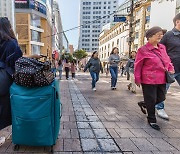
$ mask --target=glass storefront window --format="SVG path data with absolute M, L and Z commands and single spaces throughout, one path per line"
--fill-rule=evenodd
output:
M 32 49 L 32 54 L 38 54 L 38 56 L 41 52 L 41 47 L 37 45 L 31 45 Z
M 40 17 L 34 14 L 31 14 L 31 26 L 32 26 L 36 27 L 41 28 L 41 22 Z
M 41 42 L 41 33 L 33 30 L 31 30 L 31 39 L 32 41 Z

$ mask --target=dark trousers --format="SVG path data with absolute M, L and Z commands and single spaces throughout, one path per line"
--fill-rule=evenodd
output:
M 10 125 L 11 125 L 12 121 L 11 123 L 11 109 L 10 100 L 10 96 L 9 94 L 5 94 L 7 95 L 0 96 L 0 130 Z
M 142 84 L 142 88 L 143 92 L 144 100 L 147 110 L 148 114 L 147 118 L 149 123 L 156 123 L 155 109 L 155 105 L 165 100 L 166 90 L 166 84 L 158 84 L 154 85 L 148 84 Z
M 66 79 L 69 79 L 69 68 L 67 67 L 65 67 Z
M 72 78 L 75 78 L 75 73 L 72 73 Z
M 11 77 L 5 70 L 0 68 L 0 130 L 10 125 L 11 125 L 11 111 L 10 98 L 9 89 L 12 83 L 13 82 Z

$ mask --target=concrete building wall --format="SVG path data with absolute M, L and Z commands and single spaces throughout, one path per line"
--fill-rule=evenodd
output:
M 53 51 L 56 50 L 54 51 L 62 52 L 63 48 L 63 30 L 61 18 L 59 7 L 58 3 L 56 2 L 58 1 L 54 1 L 53 4 L 53 30 L 52 34 L 53 32 L 53 36 L 52 39 L 53 37 L 52 45 Z
M 113 21 L 113 15 L 112 15 L 108 17 L 108 14 L 110 14 L 117 9 L 118 5 L 118 0 L 81 0 L 80 2 L 80 6 L 79 25 L 85 25 L 81 27 L 79 31 L 79 40 L 78 49 L 83 49 L 87 51 L 94 51 L 98 49 L 98 38 L 102 28 L 102 26 Z M 98 18 L 102 18 L 103 16 L 107 16 L 106 18 L 96 21 Z M 93 24 L 92 21 L 95 21 Z
M 14 4 L 14 0 L 0 0 L 0 17 L 8 17 L 8 18 L 10 21 L 14 30 L 15 30 L 15 13 Z
M 103 62 L 108 62 L 108 59 L 112 50 L 114 47 L 118 47 L 119 49 L 119 53 L 120 57 L 124 58 L 125 57 L 128 55 L 128 46 L 127 39 L 129 35 L 128 27 L 123 23 L 119 23 L 107 31 L 102 35 L 100 35 L 99 42 L 99 52 L 100 60 Z
M 159 26 L 165 29 L 170 30 L 174 27 L 173 22 L 174 21 L 172 21 L 175 15 L 176 11 L 176 6 L 177 0 L 172 1 L 168 1 L 164 0 L 160 2 L 158 1 L 151 2 L 151 6 L 150 23 L 150 27 L 157 26 Z
M 31 54 L 30 50 L 31 52 L 31 47 L 30 42 L 31 38 L 30 37 L 30 14 L 20 13 L 16 13 L 16 31 L 19 44 L 24 54 L 30 55 Z

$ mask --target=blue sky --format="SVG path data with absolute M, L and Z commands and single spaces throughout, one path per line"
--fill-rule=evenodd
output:
M 59 2 L 60 9 L 62 21 L 63 26 L 63 30 L 71 29 L 72 28 L 78 26 L 79 7 L 79 4 L 80 0 L 58 0 Z M 78 29 L 75 30 L 67 32 L 66 33 L 68 39 L 70 44 L 73 44 L 75 49 L 77 48 L 78 44 Z
M 61 15 L 63 27 L 63 30 L 71 29 L 72 28 L 78 26 L 79 9 L 79 6 L 80 0 L 58 0 L 60 8 Z M 75 49 L 77 49 L 78 45 L 78 29 L 72 31 L 70 31 L 66 33 L 68 39 L 70 44 L 73 44 Z M 122 2 L 125 0 L 118 0 Z

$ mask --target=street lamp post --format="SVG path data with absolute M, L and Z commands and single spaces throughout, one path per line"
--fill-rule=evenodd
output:
M 133 40 L 133 36 L 132 38 L 133 32 L 133 23 L 134 19 L 133 21 L 134 7 L 134 0 L 131 0 L 130 13 L 129 18 L 130 16 L 129 23 L 129 58 L 131 55 L 131 48 Z

